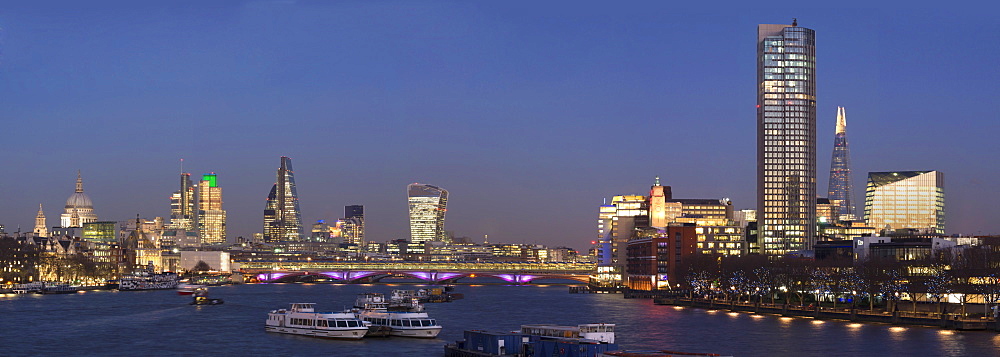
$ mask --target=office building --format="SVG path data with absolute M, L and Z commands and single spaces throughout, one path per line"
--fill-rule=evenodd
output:
M 864 218 L 867 225 L 880 230 L 886 228 L 893 230 L 908 229 L 922 231 L 933 234 L 945 234 L 945 211 L 944 174 L 938 171 L 897 171 L 895 172 L 869 172 L 865 199 Z
M 794 21 L 791 25 L 762 24 L 758 26 L 757 53 L 757 129 L 757 207 L 761 253 L 771 255 L 780 255 L 791 252 L 811 249 L 815 240 L 816 228 L 815 210 L 816 196 L 816 56 L 815 33 L 812 29 L 800 27 Z
M 846 133 L 846 115 L 843 107 L 838 107 L 834 145 L 832 156 L 829 183 L 828 198 L 836 207 L 834 214 L 835 219 L 829 222 L 846 221 L 854 220 L 856 216 L 855 209 L 853 202 L 853 186 L 851 176 L 849 148 Z
M 196 204 L 195 195 L 195 188 L 192 183 L 189 173 L 182 172 L 180 176 L 180 189 L 172 194 L 170 204 L 171 208 L 170 223 L 169 227 L 175 229 L 182 229 L 194 231 L 196 227 L 196 221 L 195 208 Z
M 420 243 L 428 241 L 446 241 L 447 235 L 444 229 L 445 215 L 447 209 L 448 191 L 440 187 L 424 184 L 415 183 L 407 185 L 410 228 L 410 243 Z
M 264 214 L 263 239 L 265 243 L 288 242 L 301 241 L 303 229 L 300 210 L 291 159 L 282 155 L 275 183 L 272 187 L 267 198 Z
M 84 240 L 90 242 L 108 244 L 119 244 L 119 223 L 114 221 L 105 221 L 103 222 L 88 222 L 83 224 L 82 235 Z
M 364 205 L 349 205 L 345 206 L 344 227 L 343 233 L 347 233 L 344 237 L 344 242 L 357 244 L 360 246 L 364 246 L 366 241 L 365 238 L 365 226 Z
M 225 243 L 227 239 L 226 232 L 226 211 L 223 209 L 222 188 L 218 185 L 216 173 L 203 174 L 197 188 L 198 196 L 198 214 L 197 221 L 199 232 L 199 236 L 202 244 L 218 244 Z
M 76 188 L 74 193 L 67 199 L 64 212 L 60 217 L 61 227 L 67 228 L 70 227 L 82 227 L 84 223 L 97 221 L 98 218 L 94 210 L 93 204 L 89 196 L 84 193 L 83 186 L 82 175 L 78 170 L 78 177 L 76 181 Z

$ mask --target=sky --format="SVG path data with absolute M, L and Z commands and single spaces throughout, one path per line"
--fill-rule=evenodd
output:
M 364 204 L 368 239 L 378 241 L 408 237 L 406 185 L 417 181 L 450 190 L 446 229 L 479 241 L 544 244 L 585 249 L 597 235 L 597 210 L 603 199 L 619 194 L 646 194 L 656 175 L 680 198 L 731 198 L 738 209 L 754 208 L 756 163 L 756 24 L 792 22 L 817 31 L 819 193 L 826 191 L 837 106 L 846 107 L 856 203 L 861 210 L 867 171 L 938 170 L 946 174 L 947 233 L 1000 234 L 1000 167 L 997 163 L 1000 102 L 1000 24 L 983 11 L 968 13 L 890 8 L 680 9 L 659 2 L 618 4 L 438 1 L 239 2 L 219 1 L 152 4 L 45 2 L 0 7 L 0 120 L 3 136 L 0 183 L 0 222 L 10 231 L 32 229 L 39 202 L 54 227 L 79 170 L 101 221 L 169 215 L 169 195 L 179 187 L 180 158 L 192 176 L 215 171 L 223 191 L 230 238 L 261 232 L 264 203 L 282 156 L 292 157 L 304 222 L 341 218 L 345 205 Z

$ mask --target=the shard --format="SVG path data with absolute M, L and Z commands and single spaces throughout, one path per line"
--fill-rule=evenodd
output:
M 850 159 L 848 142 L 846 134 L 846 119 L 844 107 L 838 107 L 836 128 L 829 180 L 828 198 L 836 205 L 836 213 L 840 220 L 855 220 L 855 207 L 852 200 L 853 194 L 853 187 L 851 177 Z

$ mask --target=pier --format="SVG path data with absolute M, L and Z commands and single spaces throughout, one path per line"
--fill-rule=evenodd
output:
M 699 308 L 711 310 L 724 310 L 757 314 L 767 314 L 788 317 L 794 317 L 888 324 L 897 325 L 909 325 L 933 327 L 958 330 L 990 330 L 1000 332 L 1000 325 L 992 319 L 978 318 L 964 318 L 957 314 L 895 311 L 894 312 L 871 311 L 855 308 L 806 307 L 791 305 L 780 305 L 776 304 L 735 302 L 703 299 L 693 299 L 681 297 L 667 297 L 663 298 L 654 298 L 654 304 Z

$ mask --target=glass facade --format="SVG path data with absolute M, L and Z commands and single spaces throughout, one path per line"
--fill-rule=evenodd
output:
M 447 235 L 444 229 L 445 216 L 447 209 L 448 191 L 440 187 L 424 184 L 414 183 L 407 186 L 410 227 L 410 243 L 417 243 L 432 241 L 447 241 Z
M 297 193 L 291 161 L 289 157 L 281 157 L 281 162 L 277 174 L 276 182 L 273 186 L 268 196 L 264 212 L 263 239 L 265 243 L 284 242 L 297 242 L 303 240 L 303 228 Z
M 198 220 L 199 234 L 202 244 L 218 244 L 226 242 L 226 212 L 222 207 L 223 203 L 222 198 L 222 188 L 218 187 L 216 174 L 204 174 L 198 186 Z
M 887 226 L 893 229 L 914 229 L 927 230 L 931 233 L 945 234 L 945 202 L 943 173 L 936 171 L 900 171 L 898 172 L 870 172 L 868 176 L 865 201 L 864 218 L 868 226 L 881 230 Z
M 758 93 L 757 97 L 758 151 L 757 200 L 762 254 L 779 255 L 794 251 L 811 249 L 816 235 L 816 125 L 815 32 L 807 28 L 785 25 L 762 24 L 758 26 Z
M 350 236 L 345 236 L 345 243 L 353 243 L 358 245 L 364 247 L 366 242 L 365 235 L 364 205 L 349 205 L 345 207 L 345 212 L 344 221 L 346 224 Z
M 828 191 L 828 199 L 837 206 L 832 221 L 851 220 L 855 220 L 855 207 L 853 203 L 853 183 L 852 185 L 848 142 L 846 134 L 846 115 L 843 107 L 838 107 L 836 130 L 832 155 Z
M 171 221 L 170 228 L 192 230 L 195 228 L 195 188 L 192 183 L 189 173 L 181 173 L 180 180 L 180 189 L 172 194 L 171 199 Z
M 91 242 L 107 244 L 118 244 L 118 230 L 117 232 L 118 223 L 113 221 L 107 222 L 88 222 L 83 224 L 83 236 L 84 240 Z

